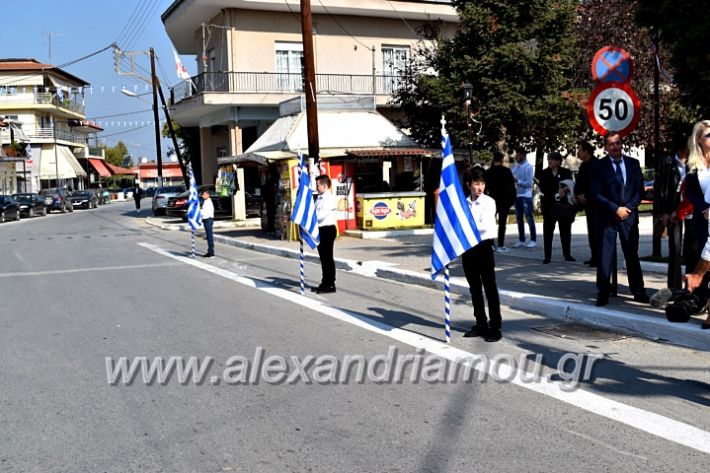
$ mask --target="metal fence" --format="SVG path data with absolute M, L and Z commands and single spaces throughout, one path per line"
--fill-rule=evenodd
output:
M 72 98 L 66 97 L 61 100 L 55 93 L 36 92 L 35 93 L 9 94 L 6 95 L 0 94 L 0 105 L 44 105 L 49 104 L 69 110 L 83 115 L 85 109 L 83 105 Z
M 304 88 L 304 80 L 302 74 L 275 73 L 227 72 L 217 72 L 213 73 L 203 73 L 182 82 L 171 89 L 171 103 L 175 104 L 191 96 L 203 93 L 238 93 L 247 94 L 252 93 L 295 94 L 302 93 Z M 404 82 L 404 76 L 377 75 L 326 74 L 316 74 L 316 93 L 367 95 L 390 95 L 401 88 Z

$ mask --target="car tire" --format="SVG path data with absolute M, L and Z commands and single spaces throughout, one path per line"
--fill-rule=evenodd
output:
M 19 210 L 16 212 L 15 221 L 19 221 L 21 218 L 21 214 Z
M 42 211 L 40 215 L 44 217 L 45 216 L 46 216 L 48 212 L 46 206 Z
M 6 219 L 5 217 L 5 213 L 4 211 L 0 211 L 0 223 L 5 223 Z

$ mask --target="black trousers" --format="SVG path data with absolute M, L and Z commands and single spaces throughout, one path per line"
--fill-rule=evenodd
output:
M 599 231 L 595 224 L 596 219 L 593 206 L 588 204 L 585 208 L 585 214 L 587 225 L 588 241 L 591 254 L 591 260 L 592 264 L 597 265 L 599 260 Z
M 639 242 L 639 234 L 638 221 L 632 225 L 620 223 L 607 223 L 602 225 L 600 237 L 600 245 L 599 262 L 596 281 L 598 291 L 602 294 L 610 294 L 610 279 L 612 271 L 613 257 L 616 250 L 616 240 L 618 234 L 626 263 L 628 283 L 631 293 L 635 295 L 646 293 L 638 254 Z
M 564 257 L 567 258 L 571 257 L 571 232 L 572 220 L 569 218 L 560 218 L 552 210 L 548 210 L 543 215 L 544 259 L 551 259 L 553 238 L 556 225 L 559 224 L 559 230 L 561 243 Z
M 464 271 L 470 290 L 476 324 L 480 326 L 500 330 L 502 321 L 499 295 L 495 275 L 495 264 L 493 240 L 489 239 L 481 242 L 464 253 L 462 257 L 462 263 Z M 485 302 L 483 296 L 484 289 L 488 304 L 490 319 L 486 317 Z
M 498 219 L 498 247 L 505 247 L 505 237 L 508 218 L 511 206 L 497 206 Z
M 337 235 L 337 230 L 335 225 L 325 226 L 319 227 L 320 241 L 319 245 L 317 247 L 321 263 L 322 271 L 322 277 L 321 286 L 328 287 L 335 286 L 336 273 L 335 266 L 333 249 L 335 240 Z

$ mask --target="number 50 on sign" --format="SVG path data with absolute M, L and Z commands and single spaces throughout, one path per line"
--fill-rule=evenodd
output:
M 639 119 L 640 105 L 639 99 L 633 90 L 625 84 L 617 83 L 609 83 L 598 86 L 591 94 L 587 106 L 587 112 L 590 123 L 595 130 L 604 136 L 610 132 L 617 132 L 622 136 L 629 134 L 635 127 Z

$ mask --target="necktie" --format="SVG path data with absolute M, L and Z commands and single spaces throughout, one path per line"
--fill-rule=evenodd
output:
M 622 187 L 624 187 L 624 183 L 623 174 L 621 168 L 622 161 L 620 160 L 616 161 L 616 160 L 612 162 L 614 162 L 616 174 L 618 180 Z
M 624 198 L 625 191 L 625 187 L 622 170 L 621 171 L 621 166 L 622 160 L 614 160 L 613 162 L 615 166 L 617 179 L 621 187 L 621 202 L 618 203 L 621 205 L 625 205 Z

